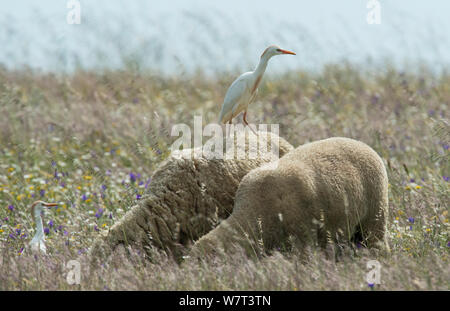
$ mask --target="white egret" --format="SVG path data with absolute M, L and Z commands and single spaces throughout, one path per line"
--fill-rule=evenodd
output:
M 253 101 L 256 95 L 259 84 L 266 69 L 269 60 L 272 56 L 286 54 L 296 55 L 295 53 L 287 50 L 284 50 L 275 45 L 271 45 L 262 53 L 259 64 L 253 72 L 247 72 L 238 77 L 231 85 L 226 93 L 219 117 L 219 123 L 225 124 L 229 122 L 231 124 L 233 119 L 242 112 L 244 112 L 243 119 L 244 124 L 248 126 L 248 123 L 246 118 L 248 105 Z
M 55 203 L 48 203 L 41 201 L 37 201 L 32 204 L 31 211 L 32 216 L 33 220 L 36 224 L 36 232 L 33 238 L 30 243 L 31 248 L 33 252 L 41 252 L 46 255 L 45 237 L 43 227 L 43 223 L 41 213 L 46 206 L 46 208 L 51 207 L 59 205 Z

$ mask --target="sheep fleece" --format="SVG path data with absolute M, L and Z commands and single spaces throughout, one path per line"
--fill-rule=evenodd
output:
M 229 216 L 233 208 L 235 193 L 242 178 L 253 169 L 270 162 L 275 161 L 281 156 L 294 149 L 287 141 L 270 132 L 259 132 L 259 140 L 255 135 L 245 136 L 245 145 L 237 144 L 237 137 L 241 137 L 242 133 L 235 135 L 235 150 L 256 151 L 257 158 L 250 157 L 248 152 L 244 158 L 222 159 L 212 159 L 200 154 L 195 158 L 188 157 L 179 159 L 172 156 L 162 163 L 152 176 L 149 193 L 143 198 L 139 204 L 132 207 L 108 232 L 104 232 L 100 238 L 96 240 L 90 250 L 92 257 L 109 256 L 116 248 L 127 247 L 146 253 L 147 248 L 152 247 L 165 250 L 178 258 L 183 254 L 185 247 L 217 226 L 220 220 Z M 268 146 L 267 150 L 260 151 L 254 143 L 263 144 L 265 139 Z M 278 152 L 274 152 L 269 143 L 273 140 L 278 146 Z M 197 149 L 184 149 L 184 153 L 202 152 Z
M 278 161 L 278 166 L 273 167 L 273 163 L 254 169 L 243 178 L 236 193 L 235 204 L 232 214 L 215 229 L 198 241 L 194 246 L 192 252 L 201 251 L 200 255 L 209 251 L 214 252 L 219 248 L 229 250 L 230 246 L 240 244 L 246 250 L 253 252 L 260 246 L 266 250 L 281 246 L 294 238 L 295 244 L 301 248 L 311 244 L 325 247 L 329 241 L 338 242 L 356 239 L 368 246 L 380 244 L 388 249 L 386 234 L 388 211 L 388 180 L 386 170 L 382 160 L 375 151 L 365 144 L 356 140 L 336 137 L 305 144 L 288 153 Z

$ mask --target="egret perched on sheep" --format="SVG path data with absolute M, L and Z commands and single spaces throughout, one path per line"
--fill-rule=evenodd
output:
M 271 45 L 265 49 L 260 58 L 260 62 L 253 72 L 247 72 L 238 77 L 231 85 L 226 94 L 219 117 L 219 123 L 225 124 L 229 122 L 231 124 L 233 119 L 242 112 L 244 112 L 243 119 L 244 124 L 248 126 L 247 117 L 246 119 L 248 106 L 255 98 L 259 84 L 266 69 L 269 60 L 272 56 L 286 54 L 296 55 L 295 53 L 287 50 L 284 50 L 275 45 Z
M 45 238 L 43 228 L 43 224 L 42 220 L 41 213 L 46 206 L 46 208 L 51 207 L 59 205 L 55 203 L 48 203 L 41 201 L 37 201 L 32 204 L 31 209 L 32 218 L 36 224 L 36 232 L 33 238 L 30 243 L 31 248 L 33 252 L 41 252 L 44 254 L 46 254 Z

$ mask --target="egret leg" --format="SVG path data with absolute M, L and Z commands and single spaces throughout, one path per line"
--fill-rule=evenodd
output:
M 253 133 L 258 136 L 258 134 L 251 128 L 253 127 L 250 127 L 246 119 L 247 111 L 245 111 L 243 117 L 243 121 L 246 126 L 248 126 Z

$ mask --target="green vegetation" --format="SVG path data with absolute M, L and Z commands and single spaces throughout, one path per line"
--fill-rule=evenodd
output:
M 89 269 L 86 251 L 101 231 L 106 230 L 151 188 L 151 175 L 160 162 L 168 156 L 170 145 L 177 138 L 170 136 L 171 126 L 177 123 L 193 124 L 194 115 L 202 115 L 204 125 L 216 121 L 226 90 L 235 75 L 223 76 L 212 79 L 199 73 L 192 77 L 164 78 L 131 70 L 98 73 L 78 72 L 67 76 L 0 69 L 0 290 L 40 290 L 44 289 L 121 290 L 147 289 L 152 290 L 311 290 L 371 290 L 366 281 L 366 262 L 374 258 L 381 263 L 381 285 L 374 285 L 374 290 L 450 289 L 450 243 L 449 224 L 450 168 L 449 163 L 450 127 L 448 119 L 450 100 L 450 74 L 434 75 L 423 69 L 421 74 L 402 73 L 387 67 L 375 73 L 345 65 L 327 67 L 320 73 L 293 72 L 277 77 L 268 77 L 262 82 L 257 99 L 250 107 L 248 117 L 250 123 L 280 123 L 280 135 L 296 146 L 311 141 L 334 136 L 343 136 L 361 140 L 374 148 L 385 161 L 390 179 L 390 242 L 392 253 L 388 255 L 365 249 L 345 252 L 338 261 L 331 260 L 320 250 L 311 250 L 310 261 L 301 263 L 296 253 L 275 253 L 256 261 L 241 256 L 227 257 L 179 266 L 164 254 L 156 254 L 152 262 L 142 261 L 138 255 L 105 262 L 100 270 Z M 37 199 L 60 203 L 59 207 L 47 211 L 44 220 L 49 257 L 44 259 L 31 254 L 27 246 L 34 233 L 29 205 Z M 67 285 L 63 265 L 73 259 L 78 259 L 82 266 L 81 285 Z

